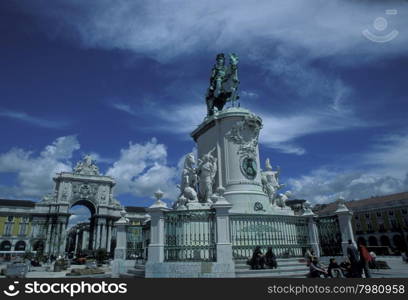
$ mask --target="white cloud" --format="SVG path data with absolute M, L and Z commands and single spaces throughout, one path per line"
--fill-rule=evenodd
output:
M 165 109 L 163 108 L 155 108 L 149 112 L 160 120 L 155 124 L 155 130 L 171 132 L 171 133 L 180 135 L 184 138 L 188 138 L 190 133 L 202 122 L 207 114 L 206 107 L 204 100 L 197 100 L 195 104 L 188 103 L 170 107 Z
M 407 20 L 402 13 L 390 17 L 383 13 L 391 6 L 388 2 L 357 1 L 317 1 L 281 0 L 271 1 L 267 0 L 255 2 L 226 0 L 221 2 L 216 0 L 202 1 L 176 1 L 154 0 L 143 2 L 125 0 L 112 2 L 107 0 L 91 1 L 72 0 L 68 2 L 61 0 L 55 0 L 44 8 L 45 1 L 38 1 L 24 4 L 22 8 L 36 15 L 43 15 L 62 22 L 76 33 L 83 44 L 88 47 L 100 47 L 110 49 L 123 49 L 145 54 L 162 61 L 204 49 L 213 52 L 223 49 L 232 49 L 254 55 L 254 44 L 264 52 L 270 52 L 270 47 L 283 47 L 286 53 L 301 48 L 301 57 L 308 56 L 313 58 L 330 56 L 338 54 L 347 55 L 353 52 L 354 57 L 353 62 L 363 62 L 373 57 L 389 56 L 398 53 L 404 53 L 408 37 L 401 34 L 389 44 L 379 45 L 368 40 L 362 36 L 362 30 L 368 28 L 375 32 L 372 25 L 375 18 L 381 16 L 387 17 L 389 24 L 389 31 L 393 29 L 401 30 L 407 27 Z M 393 2 L 393 7 L 401 12 L 406 11 L 407 3 L 403 1 Z M 61 34 L 61 27 L 52 28 L 52 35 Z M 48 25 L 47 30 L 51 31 Z
M 393 135 L 383 136 L 378 139 L 372 150 L 368 153 L 364 155 L 363 160 L 364 163 L 372 166 L 376 172 L 383 172 L 389 175 L 394 176 L 398 178 L 403 178 L 408 170 L 408 134 L 403 134 L 399 135 L 395 134 Z
M 303 198 L 318 203 L 328 202 L 334 200 L 340 196 L 344 197 L 348 200 L 365 198 L 373 196 L 391 194 L 408 190 L 408 162 L 406 158 L 408 154 L 408 135 L 393 135 L 386 137 L 381 137 L 369 152 L 358 155 L 356 162 L 353 166 L 348 169 L 343 167 L 342 170 L 335 170 L 324 167 L 315 170 L 306 175 L 301 176 L 297 178 L 292 178 L 288 180 L 288 187 L 294 191 L 295 198 Z M 357 169 L 365 171 L 356 171 Z
M 18 148 L 14 148 L 5 153 L 0 154 L 0 173 L 12 173 L 17 175 L 17 184 L 13 186 L 0 185 L 0 196 L 8 198 L 28 198 L 39 199 L 53 189 L 52 178 L 56 173 L 64 171 L 72 172 L 72 156 L 75 151 L 81 149 L 76 136 L 64 136 L 56 139 L 52 144 L 48 145 L 36 156 L 34 152 Z M 164 144 L 159 144 L 155 138 L 143 144 L 129 144 L 128 148 L 121 149 L 119 158 L 108 170 L 106 175 L 113 176 L 117 183 L 115 196 L 128 193 L 138 197 L 151 197 L 155 191 L 159 188 L 165 192 L 165 198 L 174 200 L 178 193 L 176 185 L 179 179 L 179 171 L 177 167 L 169 166 L 167 162 L 167 150 Z M 91 153 L 94 159 L 108 163 L 112 163 L 111 159 L 103 159 L 96 153 Z
M 325 168 L 321 168 L 312 172 L 308 175 L 301 176 L 297 178 L 288 179 L 288 186 L 294 193 L 294 197 L 308 200 L 314 203 L 324 203 L 336 200 L 341 196 L 348 200 L 356 200 L 366 198 L 373 196 L 385 195 L 405 191 L 408 189 L 408 174 L 405 180 L 380 174 L 357 172 L 349 171 L 339 172 L 331 171 Z
M 256 99 L 260 96 L 254 91 L 244 90 L 243 89 L 240 93 L 241 98 L 248 99 Z
M 167 165 L 167 148 L 162 144 L 158 144 L 156 139 L 154 138 L 144 144 L 136 144 L 130 143 L 128 148 L 122 149 L 119 160 L 114 163 L 112 167 L 107 170 L 107 175 L 114 177 L 117 181 L 116 194 L 129 193 L 138 197 L 145 196 L 152 196 L 155 191 L 160 188 L 164 192 L 167 199 L 175 199 L 177 191 L 175 179 L 177 175 L 177 169 Z
M 111 106 L 116 109 L 118 110 L 134 116 L 138 115 L 137 114 L 135 110 L 129 105 L 124 103 L 116 102 L 112 103 L 111 102 Z
M 72 208 L 71 208 L 69 212 L 72 214 L 69 218 L 68 227 L 68 229 L 77 224 L 81 222 L 88 222 L 90 217 L 91 217 L 91 214 L 88 208 L 84 206 L 76 206 Z
M 15 111 L 3 109 L 0 109 L 0 117 L 5 117 L 24 122 L 41 127 L 58 129 L 67 127 L 68 123 L 68 122 L 61 120 L 56 121 L 44 119 L 32 116 L 24 112 Z
M 262 117 L 264 125 L 260 137 L 260 142 L 264 144 L 268 147 L 273 148 L 285 153 L 300 155 L 307 153 L 305 149 L 296 143 L 296 139 L 307 135 L 322 132 L 327 132 L 347 129 L 364 126 L 369 124 L 359 120 L 351 113 L 341 113 L 338 111 L 329 111 L 324 109 L 306 110 L 300 113 L 296 112 L 291 114 L 277 116 L 264 112 L 257 112 Z
M 113 164 L 115 160 L 112 158 L 108 157 L 104 157 L 102 156 L 98 153 L 94 152 L 90 152 L 89 154 L 98 166 L 99 163 L 112 164 Z
M 45 147 L 37 157 L 33 152 L 17 148 L 14 148 L 5 153 L 0 154 L 0 172 L 7 173 L 15 173 L 17 176 L 18 186 L 1 186 L 0 191 L 4 196 L 16 198 L 21 197 L 39 198 L 52 190 L 52 178 L 56 173 L 64 171 L 70 171 L 72 167 L 70 162 L 73 152 L 79 149 L 80 146 L 76 136 L 64 136 L 56 139 L 52 144 Z

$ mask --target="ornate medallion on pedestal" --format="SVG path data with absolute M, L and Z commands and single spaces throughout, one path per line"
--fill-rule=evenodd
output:
M 257 174 L 257 165 L 256 160 L 252 157 L 244 157 L 241 162 L 241 170 L 245 177 L 246 177 L 251 180 L 255 178 Z
M 263 206 L 261 202 L 255 202 L 254 207 L 254 211 L 264 211 L 264 210 Z
M 238 121 L 232 129 L 226 134 L 226 138 L 235 143 L 239 145 L 238 154 L 243 155 L 256 156 L 257 147 L 258 143 L 258 138 L 260 130 L 262 126 L 261 120 L 254 114 L 247 115 L 242 121 Z

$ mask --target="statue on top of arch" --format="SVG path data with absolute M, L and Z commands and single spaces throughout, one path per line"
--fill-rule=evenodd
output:
M 73 171 L 75 173 L 73 174 L 86 175 L 93 175 L 100 176 L 99 168 L 96 166 L 95 162 L 90 155 L 86 155 L 83 159 L 82 161 L 78 162 L 76 166 Z

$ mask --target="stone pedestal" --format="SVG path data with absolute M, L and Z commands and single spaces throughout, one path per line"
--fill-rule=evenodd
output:
M 206 154 L 211 152 L 217 160 L 218 165 L 217 172 L 213 185 L 213 191 L 219 186 L 223 186 L 226 190 L 224 195 L 227 201 L 232 204 L 231 213 L 261 214 L 265 213 L 282 214 L 293 214 L 293 211 L 285 211 L 271 205 L 268 197 L 263 190 L 261 178 L 261 170 L 259 157 L 258 140 L 259 133 L 262 126 L 262 119 L 246 109 L 234 107 L 233 108 L 225 109 L 205 119 L 191 135 L 197 143 L 198 157 L 200 159 Z
M 150 206 L 147 210 L 151 218 L 151 236 L 150 243 L 148 249 L 148 264 L 156 263 L 160 263 L 164 261 L 164 212 L 169 210 L 164 202 L 158 199 L 152 206 Z
M 235 277 L 235 265 L 233 260 L 232 249 L 232 244 L 230 238 L 229 214 L 229 210 L 230 210 L 232 206 L 222 195 L 218 197 L 216 196 L 212 199 L 215 203 L 211 206 L 216 212 L 216 225 L 217 229 L 216 244 L 216 260 L 218 264 L 224 265 L 225 271 L 224 277 Z M 218 198 L 216 202 L 214 198 Z
M 348 240 L 349 241 L 350 239 L 355 246 L 355 242 L 354 235 L 352 227 L 351 218 L 352 220 L 352 212 L 347 208 L 345 204 L 344 199 L 339 199 L 338 202 L 338 206 L 336 211 L 335 212 L 338 217 L 339 225 L 342 238 L 342 247 L 343 255 L 347 255 Z
M 127 246 L 127 227 L 129 224 L 129 220 L 125 216 L 126 212 L 122 210 L 121 215 L 122 217 L 116 222 L 114 224 L 116 228 L 116 247 L 114 253 L 114 259 L 111 266 L 112 270 L 112 278 L 118 278 L 121 274 L 126 273 L 126 263 L 125 265 Z
M 319 235 L 317 227 L 315 218 L 317 217 L 310 209 L 306 209 L 302 216 L 306 217 L 308 221 L 308 229 L 309 243 L 311 247 L 315 254 L 315 256 L 320 257 Z

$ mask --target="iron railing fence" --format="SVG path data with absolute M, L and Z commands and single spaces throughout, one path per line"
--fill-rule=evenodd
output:
M 337 214 L 332 216 L 326 216 L 317 218 L 316 223 L 318 230 L 319 236 L 319 240 L 321 251 L 321 256 L 339 256 L 343 255 L 342 246 L 341 247 L 342 241 L 341 232 Z
M 127 236 L 127 241 L 126 258 L 129 259 L 134 259 L 141 258 L 143 255 L 144 250 L 143 247 L 143 226 L 139 225 L 131 225 L 127 227 L 126 238 Z
M 165 261 L 216 261 L 216 231 L 215 212 L 212 210 L 190 210 L 188 211 L 169 211 L 164 213 L 164 220 L 165 240 L 164 253 Z
M 305 252 L 310 246 L 308 236 L 308 222 L 306 218 L 295 216 L 267 215 L 241 215 L 235 214 L 230 216 L 230 233 L 234 259 L 245 259 L 251 256 L 255 247 L 260 246 L 264 254 L 270 246 L 277 257 L 292 257 L 303 256 Z

